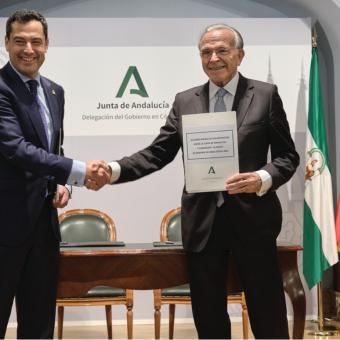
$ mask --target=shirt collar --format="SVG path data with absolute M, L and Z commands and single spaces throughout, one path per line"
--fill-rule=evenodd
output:
M 235 75 L 224 87 L 224 89 L 228 91 L 232 96 L 235 96 L 239 79 L 239 74 L 237 71 Z M 209 81 L 209 100 L 211 100 L 215 97 L 216 93 L 220 88 L 211 81 Z
M 12 68 L 17 74 L 20 78 L 26 85 L 27 81 L 32 80 L 32 79 L 22 74 L 18 71 L 15 68 L 12 64 L 10 61 L 10 64 Z M 41 84 L 40 79 L 40 75 L 39 73 L 35 79 L 38 83 L 39 87 Z

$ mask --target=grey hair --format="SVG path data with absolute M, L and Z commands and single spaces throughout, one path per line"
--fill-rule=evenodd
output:
M 238 49 L 242 49 L 244 45 L 242 36 L 239 31 L 234 28 L 230 26 L 225 24 L 220 23 L 218 24 L 213 24 L 206 27 L 202 33 L 200 37 L 199 44 L 198 43 L 199 50 L 201 46 L 201 42 L 205 34 L 213 30 L 219 30 L 226 29 L 232 31 L 234 34 L 235 48 Z

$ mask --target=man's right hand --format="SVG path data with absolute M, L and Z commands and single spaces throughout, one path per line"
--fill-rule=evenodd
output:
M 85 186 L 89 189 L 97 191 L 98 190 L 110 182 L 111 174 L 111 169 L 105 161 L 101 160 L 95 160 L 93 161 L 89 161 L 86 163 L 86 167 Z

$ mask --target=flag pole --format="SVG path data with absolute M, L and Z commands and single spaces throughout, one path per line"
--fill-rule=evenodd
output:
M 335 336 L 339 335 L 339 331 L 338 330 L 335 326 L 329 325 L 325 325 L 324 313 L 323 304 L 323 297 L 322 280 L 321 282 L 317 284 L 318 302 L 318 324 L 317 329 L 308 331 L 308 335 L 319 336 Z
M 318 291 L 318 313 L 319 329 L 323 330 L 324 328 L 324 317 L 323 300 L 323 296 L 322 281 L 317 285 Z

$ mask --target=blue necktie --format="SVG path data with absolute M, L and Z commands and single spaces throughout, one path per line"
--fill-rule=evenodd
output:
M 48 146 L 49 149 L 50 147 L 50 141 L 48 137 L 48 124 L 47 120 L 45 116 L 44 110 L 40 101 L 38 97 L 38 93 L 37 91 L 38 85 L 38 81 L 36 80 L 30 80 L 26 82 L 29 86 L 30 91 L 33 97 L 42 121 L 44 129 L 46 139 Z
M 220 88 L 216 93 L 217 100 L 216 101 L 214 107 L 214 112 L 226 112 L 226 108 L 224 100 L 224 97 L 228 91 L 223 88 Z

